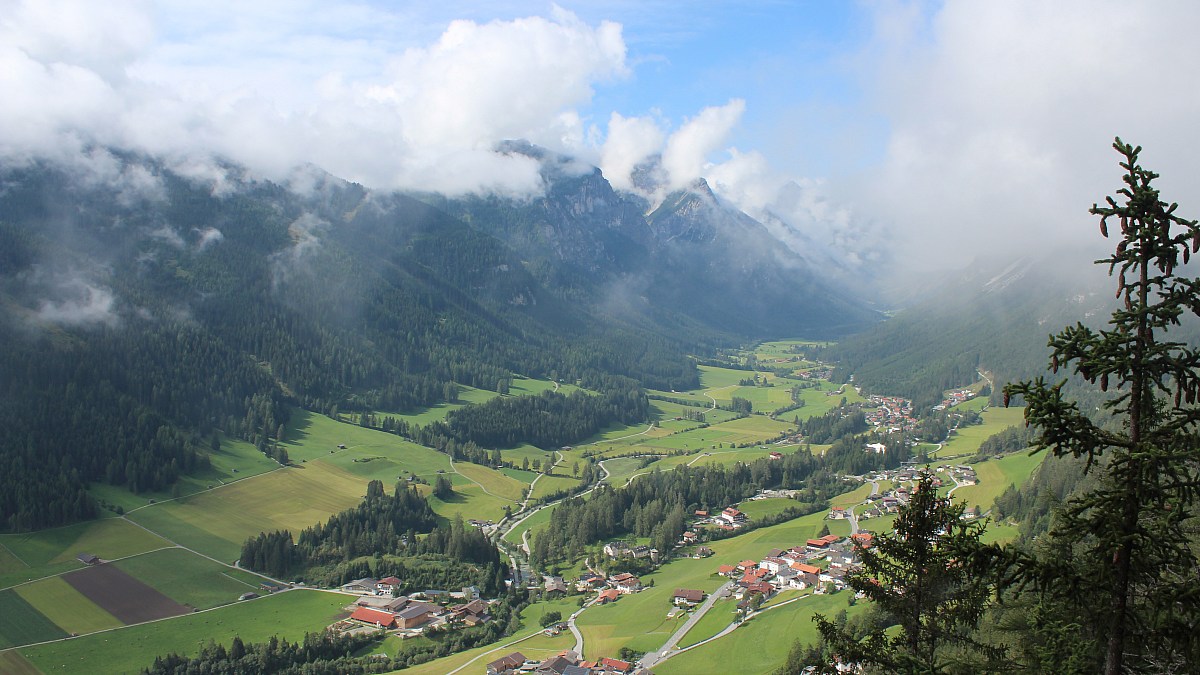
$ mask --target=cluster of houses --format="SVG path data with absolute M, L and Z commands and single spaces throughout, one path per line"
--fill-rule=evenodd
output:
M 605 544 L 603 551 L 606 556 L 613 559 L 622 558 L 633 558 L 637 559 L 646 558 L 650 559 L 654 563 L 659 563 L 660 553 L 657 549 L 644 545 L 636 545 L 621 541 L 615 541 Z
M 757 594 L 765 600 L 781 590 L 813 588 L 815 593 L 824 593 L 827 588 L 838 590 L 845 588 L 845 576 L 860 566 L 855 546 L 870 547 L 873 535 L 859 532 L 847 538 L 831 535 L 807 540 L 803 546 L 796 546 L 786 550 L 772 549 L 760 560 L 747 559 L 735 564 L 719 565 L 717 574 L 736 580 L 733 596 L 742 601 L 739 607 L 747 606 Z
M 976 397 L 975 393 L 969 390 L 964 389 L 950 392 L 942 402 L 938 405 L 934 406 L 933 410 L 938 411 L 944 410 Z
M 598 572 L 586 572 L 580 576 L 576 584 L 576 590 L 582 592 L 598 590 L 596 604 L 606 604 L 617 600 L 620 595 L 635 593 L 643 589 L 640 579 L 636 576 L 627 572 L 617 574 L 610 577 Z M 561 578 L 547 577 L 547 589 L 551 579 L 557 579 L 561 583 Z
M 978 477 L 974 468 L 966 465 L 958 465 L 954 466 L 946 465 L 940 465 L 934 470 L 939 473 L 948 473 L 958 485 L 963 486 L 975 485 L 978 484 Z
M 432 627 L 465 626 L 476 626 L 491 620 L 488 601 L 480 599 L 478 590 L 473 587 L 464 588 L 461 592 L 429 590 L 407 596 L 392 597 L 392 593 L 400 587 L 401 581 L 395 577 L 380 579 L 358 579 L 342 586 L 343 592 L 361 595 L 354 603 L 351 615 L 334 626 L 336 630 L 349 631 L 367 628 L 397 631 L 406 636 L 417 635 Z M 448 604 L 436 604 L 427 600 L 450 600 Z M 453 604 L 453 600 L 461 600 L 460 604 Z
M 748 523 L 749 517 L 734 506 L 731 506 L 724 509 L 719 513 L 715 515 L 710 514 L 708 510 L 698 510 L 694 512 L 695 520 L 694 525 L 698 526 L 703 525 L 714 525 L 721 529 L 728 530 L 738 529 Z
M 540 661 L 528 659 L 520 652 L 514 652 L 488 663 L 485 668 L 488 675 L 654 675 L 651 671 L 639 668 L 628 662 L 611 658 L 602 658 L 596 661 L 585 661 L 577 652 L 566 650 L 550 658 Z
M 829 380 L 832 376 L 832 370 L 828 368 L 815 368 L 807 371 L 803 371 L 796 374 L 796 377 L 805 380 Z
M 911 400 L 894 396 L 869 395 L 867 400 L 876 407 L 865 409 L 866 421 L 875 428 L 890 433 L 898 433 L 902 431 L 912 431 L 916 426 L 917 422 L 913 414 L 913 405 Z

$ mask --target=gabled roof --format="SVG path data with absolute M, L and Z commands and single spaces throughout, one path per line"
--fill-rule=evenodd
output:
M 701 602 L 704 597 L 704 592 L 700 590 L 690 589 L 677 589 L 674 594 L 673 598 L 681 598 L 689 602 Z
M 626 672 L 632 668 L 632 664 L 619 660 L 605 657 L 600 660 L 599 665 L 605 666 L 619 671 L 620 672 Z
M 350 618 L 368 623 L 377 624 L 384 626 L 390 626 L 394 624 L 397 616 L 389 612 L 364 607 L 360 607 L 351 614 Z
M 486 669 L 494 671 L 502 671 L 506 669 L 518 667 L 523 664 L 527 659 L 521 652 L 514 652 L 487 664 Z

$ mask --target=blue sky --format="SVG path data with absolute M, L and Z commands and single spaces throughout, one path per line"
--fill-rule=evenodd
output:
M 660 154 L 669 189 L 703 176 L 723 198 L 771 225 L 788 246 L 817 249 L 852 269 L 899 264 L 934 266 L 1095 236 L 1086 208 L 1120 185 L 1110 139 L 1116 134 L 1146 146 L 1145 162 L 1164 173 L 1163 185 L 1181 204 L 1200 203 L 1200 66 L 1200 44 L 1190 32 L 1200 21 L 1200 2 L 1081 0 L 790 2 L 429 2 L 340 2 L 325 0 L 111 0 L 0 0 L 0 160 L 59 159 L 97 170 L 110 165 L 97 146 L 148 152 L 220 188 L 218 158 L 233 160 L 270 179 L 294 180 L 297 166 L 309 163 L 373 187 L 535 195 L 542 189 L 535 165 L 491 150 L 503 138 L 523 137 L 599 166 L 618 189 L 633 189 L 628 176 L 635 163 Z

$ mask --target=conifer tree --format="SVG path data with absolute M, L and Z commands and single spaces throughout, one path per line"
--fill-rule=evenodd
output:
M 983 525 L 962 520 L 965 505 L 937 495 L 930 474 L 922 474 L 911 498 L 896 519 L 893 533 L 877 536 L 870 547 L 859 549 L 863 568 L 846 578 L 851 588 L 876 604 L 900 628 L 896 634 L 881 627 L 860 639 L 848 631 L 843 623 L 830 621 L 821 615 L 814 616 L 823 640 L 842 664 L 856 664 L 870 672 L 903 673 L 946 673 L 965 662 L 971 663 L 972 672 L 984 672 L 983 664 L 998 657 L 997 651 L 977 643 L 974 634 L 992 593 L 986 578 L 973 575 L 961 554 L 978 546 Z M 824 672 L 838 672 L 832 664 L 824 664 Z
M 1177 204 L 1163 202 L 1152 182 L 1159 175 L 1138 165 L 1140 150 L 1117 139 L 1113 146 L 1123 158 L 1124 187 L 1089 212 L 1100 217 L 1100 234 L 1117 238 L 1114 254 L 1099 260 L 1117 280 L 1117 296 L 1124 304 L 1099 331 L 1076 323 L 1049 339 L 1051 369 L 1068 368 L 1084 380 L 1114 394 L 1103 405 L 1122 430 L 1098 423 L 1062 394 L 1065 380 L 1051 386 L 1043 377 L 1004 387 L 1005 405 L 1013 395 L 1025 397 L 1027 422 L 1039 431 L 1034 447 L 1085 459 L 1088 471 L 1097 474 L 1096 487 L 1068 501 L 1051 536 L 1061 545 L 1052 559 L 1018 558 L 1015 579 L 1073 605 L 1087 605 L 1098 666 L 1109 675 L 1132 671 L 1169 672 L 1200 662 L 1197 634 L 1200 600 L 1197 560 L 1187 529 L 1198 502 L 1200 450 L 1200 410 L 1195 405 L 1200 386 L 1200 351 L 1169 339 L 1166 332 L 1188 314 L 1200 316 L 1200 280 L 1176 275 L 1200 247 L 1198 223 L 1175 215 Z

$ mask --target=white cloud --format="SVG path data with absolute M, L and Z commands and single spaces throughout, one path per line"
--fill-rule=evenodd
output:
M 671 188 L 683 187 L 696 178 L 702 176 L 709 165 L 709 156 L 723 145 L 745 110 L 745 101 L 735 99 L 723 106 L 708 107 L 682 125 L 680 129 L 671 134 L 662 155 L 662 164 L 669 177 Z
M 42 300 L 36 314 L 39 319 L 45 322 L 71 326 L 85 326 L 99 324 L 117 324 L 117 317 L 115 311 L 115 298 L 111 290 L 79 279 L 74 279 L 60 283 L 55 292 L 61 297 L 53 300 Z
M 9 2 L 0 29 L 0 158 L 69 157 L 95 145 L 149 152 L 209 175 L 213 157 L 228 158 L 268 177 L 282 179 L 298 164 L 311 161 L 338 175 L 376 187 L 400 187 L 458 192 L 485 190 L 527 194 L 542 187 L 527 159 L 491 153 L 495 141 L 522 137 L 560 150 L 583 144 L 585 123 L 575 109 L 591 100 L 593 83 L 626 76 L 625 46 L 619 25 L 606 21 L 592 27 L 557 7 L 550 18 L 535 17 L 492 22 L 454 21 L 427 47 L 379 40 L 380 28 L 399 25 L 398 14 L 361 6 L 329 10 L 315 4 L 308 8 L 314 16 L 298 20 L 293 10 L 270 4 L 264 9 L 174 3 L 156 9 L 140 3 L 43 2 Z M 174 32 L 155 41 L 155 16 Z M 355 29 L 372 34 L 373 40 L 356 39 Z M 329 26 L 312 23 L 316 16 L 329 18 Z M 214 177 L 214 190 L 222 190 L 223 181 Z
M 607 136 L 602 147 L 600 162 L 600 167 L 606 178 L 616 189 L 633 191 L 634 187 L 631 178 L 631 174 L 638 163 L 661 151 L 666 137 L 664 132 L 656 121 L 649 117 L 625 117 L 614 111 L 609 120 Z
M 881 10 L 877 51 L 868 57 L 876 104 L 891 126 L 883 162 L 842 189 L 866 210 L 894 224 L 902 234 L 900 256 L 917 264 L 963 263 L 967 259 L 1071 241 L 1096 241 L 1095 226 L 1086 209 L 1120 186 L 1116 155 L 1109 146 L 1115 134 L 1145 146 L 1144 164 L 1164 174 L 1164 184 L 1177 190 L 1167 195 L 1200 211 L 1200 191 L 1189 177 L 1200 172 L 1200 139 L 1194 131 L 1200 106 L 1200 44 L 1190 33 L 1200 19 L 1200 5 L 1193 3 L 1095 1 L 1047 2 L 1024 0 L 1004 3 L 946 2 L 924 23 L 913 20 L 910 7 Z
M 218 228 L 208 227 L 201 230 L 196 230 L 197 234 L 196 251 L 205 251 L 209 246 L 214 245 L 224 239 L 224 235 Z

